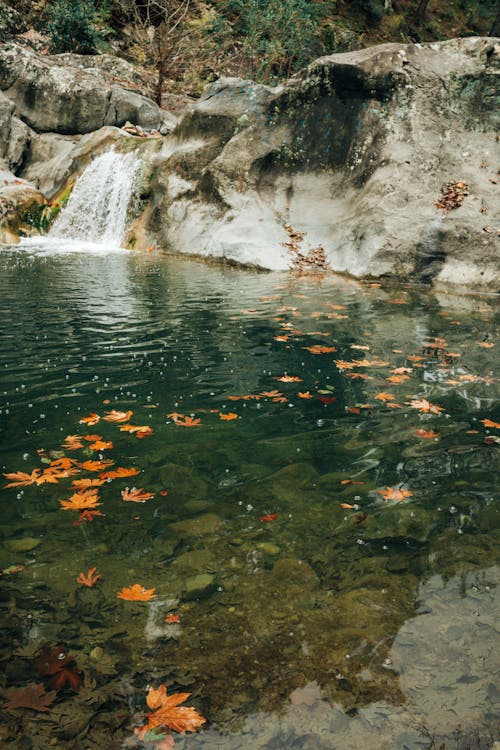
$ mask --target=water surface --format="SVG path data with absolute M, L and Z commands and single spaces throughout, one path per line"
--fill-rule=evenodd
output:
M 77 462 L 110 459 L 116 467 L 137 467 L 139 475 L 109 480 L 98 488 L 101 515 L 88 520 L 60 505 L 72 495 L 71 481 L 100 475 L 86 470 L 53 483 L 2 489 L 0 562 L 3 633 L 0 649 L 2 695 L 31 683 L 50 685 L 51 677 L 40 673 L 40 653 L 64 645 L 80 678 L 79 692 L 63 684 L 47 713 L 24 708 L 4 710 L 0 739 L 15 748 L 24 736 L 70 748 L 144 747 L 133 733 L 147 712 L 146 686 L 166 683 L 170 692 L 192 692 L 189 701 L 208 721 L 198 735 L 175 736 L 178 748 L 368 748 L 491 747 L 496 730 L 494 672 L 497 649 L 494 614 L 497 542 L 494 497 L 498 452 L 498 422 L 496 298 L 439 296 L 423 289 L 357 282 L 333 276 L 310 277 L 257 273 L 153 255 L 68 253 L 46 247 L 3 250 L 0 256 L 1 472 L 44 470 L 64 454 Z M 133 411 L 127 424 L 151 428 L 139 436 L 103 419 L 110 410 Z M 116 594 L 136 583 L 156 592 L 151 601 L 122 601 Z M 146 503 L 124 502 L 120 493 L 128 487 L 155 493 Z M 78 584 L 76 578 L 95 566 L 102 577 L 93 588 Z M 61 448 L 68 435 L 79 435 L 83 448 Z M 93 424 L 79 422 L 92 413 L 101 418 Z M 93 450 L 97 438 L 114 446 Z

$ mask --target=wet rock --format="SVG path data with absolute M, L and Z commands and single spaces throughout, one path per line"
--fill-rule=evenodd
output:
M 224 521 L 218 516 L 211 513 L 207 513 L 192 519 L 188 519 L 170 524 L 169 528 L 172 532 L 180 537 L 186 538 L 211 535 L 216 533 L 224 526 Z
M 257 544 L 257 548 L 266 555 L 274 557 L 280 555 L 281 549 L 278 545 L 268 542 L 262 542 Z
M 300 503 L 304 501 L 304 491 L 315 491 L 318 478 L 316 470 L 309 463 L 292 464 L 276 472 L 266 479 L 266 486 L 270 488 L 274 496 L 277 500 L 287 504 Z
M 275 563 L 271 574 L 276 580 L 287 584 L 298 585 L 308 590 L 319 588 L 320 582 L 318 577 L 313 569 L 307 562 L 293 558 L 282 558 Z
M 363 538 L 368 539 L 400 538 L 405 539 L 411 539 L 421 543 L 425 542 L 429 537 L 432 527 L 431 517 L 424 509 L 409 505 L 398 505 L 382 509 L 378 514 L 369 516 L 363 527 Z
M 207 482 L 197 475 L 194 471 L 175 463 L 166 463 L 160 471 L 160 478 L 165 487 L 169 488 L 169 493 L 174 501 L 178 499 L 185 499 L 189 501 L 204 499 L 208 490 L 208 486 Z
M 198 514 L 209 509 L 212 504 L 210 501 L 204 500 L 188 500 L 184 505 L 185 510 L 193 514 Z
M 36 538 L 28 537 L 23 537 L 23 538 L 7 540 L 4 543 L 5 547 L 12 552 L 27 552 L 31 551 L 35 549 L 41 544 L 41 540 Z
M 177 558 L 172 563 L 172 568 L 181 575 L 184 575 L 200 571 L 214 573 L 217 569 L 217 565 L 215 557 L 211 551 L 204 549 L 196 549 L 184 553 Z
M 184 582 L 183 587 L 183 598 L 188 600 L 200 598 L 213 592 L 216 588 L 215 575 L 204 573 L 188 577 Z

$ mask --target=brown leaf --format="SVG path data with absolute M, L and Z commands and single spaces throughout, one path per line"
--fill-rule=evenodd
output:
M 46 693 L 45 688 L 43 684 L 32 683 L 23 688 L 14 688 L 9 691 L 8 700 L 4 707 L 8 709 L 25 708 L 30 708 L 36 711 L 43 712 L 49 711 L 49 707 L 53 702 L 56 696 L 55 692 Z

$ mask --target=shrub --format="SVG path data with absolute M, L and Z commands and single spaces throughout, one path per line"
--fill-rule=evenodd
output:
M 96 26 L 97 16 L 93 0 L 56 0 L 48 6 L 44 20 L 43 29 L 50 37 L 50 51 L 54 53 L 73 52 L 83 54 L 93 54 L 97 51 L 96 47 L 101 38 Z

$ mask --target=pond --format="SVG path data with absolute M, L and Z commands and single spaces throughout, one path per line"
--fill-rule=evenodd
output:
M 497 297 L 440 295 L 425 289 L 322 275 L 262 273 L 151 254 L 68 252 L 48 246 L 4 249 L 0 254 L 1 343 L 0 354 L 2 509 L 0 547 L 2 634 L 0 645 L 1 744 L 14 748 L 163 748 L 214 749 L 489 748 L 498 729 L 498 694 L 493 677 L 499 654 L 495 616 L 498 540 L 494 497 L 499 445 Z M 165 684 L 170 693 L 191 693 L 181 705 L 193 707 L 206 721 L 193 734 L 139 729 L 156 706 L 150 688 Z

